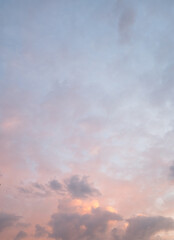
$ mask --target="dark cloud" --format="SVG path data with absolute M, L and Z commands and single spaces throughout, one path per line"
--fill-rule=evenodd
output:
M 14 239 L 15 240 L 19 240 L 23 239 L 27 237 L 27 233 L 23 231 L 22 231 L 18 232 L 18 233 Z
M 48 233 L 46 229 L 38 224 L 35 226 L 35 232 L 34 236 L 37 238 L 43 237 L 47 235 Z
M 31 194 L 32 192 L 32 190 L 24 187 L 19 187 L 18 189 L 20 193 L 25 194 Z
M 132 33 L 133 27 L 135 21 L 136 13 L 136 9 L 135 5 L 133 6 L 130 1 L 118 0 L 116 4 L 116 10 L 118 17 L 118 29 L 119 35 L 121 42 L 122 43 L 126 43 L 130 41 Z
M 81 178 L 79 176 L 75 175 L 64 181 L 64 185 L 55 179 L 52 180 L 48 182 L 49 183 L 44 185 L 37 182 L 30 184 L 27 186 L 22 186 L 18 187 L 18 191 L 21 193 L 26 195 L 30 197 L 46 197 L 50 195 L 51 194 L 50 190 L 52 190 L 60 194 L 68 194 L 70 193 L 73 198 L 87 198 L 91 196 L 95 196 L 100 195 L 100 192 L 95 188 L 88 182 L 88 177 L 85 176 Z
M 49 187 L 53 190 L 58 191 L 62 189 L 62 184 L 58 182 L 58 181 L 54 179 L 55 180 L 51 180 L 49 183 Z
M 174 180 L 174 165 L 172 165 L 171 167 L 170 165 L 169 171 L 169 175 L 170 179 Z
M 117 240 L 148 240 L 152 237 L 157 233 L 161 231 L 167 231 L 174 230 L 174 221 L 172 218 L 168 218 L 160 216 L 149 217 L 141 216 L 137 216 L 139 217 L 132 218 L 127 220 L 127 221 L 129 225 L 126 230 L 125 234 L 123 236 L 119 236 L 116 232 L 113 239 Z
M 89 184 L 87 180 L 87 177 L 82 177 L 80 180 L 80 177 L 76 175 L 65 181 L 67 189 L 74 198 L 86 198 L 91 196 L 98 195 L 100 194 L 98 190 Z
M 51 226 L 52 230 L 51 234 L 49 235 L 50 237 L 55 239 L 70 240 L 75 240 L 80 239 L 78 240 L 97 239 L 104 239 L 106 236 L 108 228 L 108 222 L 111 221 L 121 221 L 122 219 L 120 215 L 104 210 L 100 208 L 96 208 L 91 211 L 91 213 L 82 215 L 78 213 L 57 213 L 53 215 L 49 224 Z
M 2 212 L 0 214 L 0 232 L 1 232 L 5 229 L 14 225 L 20 218 L 20 217 L 13 214 L 10 214 Z
M 34 188 L 35 187 L 37 189 L 41 190 L 45 190 L 45 189 L 44 185 L 40 184 L 36 182 L 32 184 Z
M 122 41 L 125 42 L 129 41 L 131 33 L 131 29 L 133 24 L 135 20 L 135 11 L 131 8 L 125 8 L 121 15 L 119 20 L 119 24 L 118 24 L 120 36 Z
M 45 189 L 47 188 L 43 185 L 39 183 L 35 182 L 36 183 L 33 183 L 29 185 L 24 187 L 22 186 L 23 187 L 18 187 L 18 191 L 23 194 L 27 195 L 29 197 L 45 197 L 49 196 L 50 193 L 48 189 Z

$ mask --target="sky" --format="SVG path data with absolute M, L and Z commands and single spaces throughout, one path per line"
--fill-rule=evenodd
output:
M 174 240 L 174 235 L 174 79 L 174 0 L 23 0 L 0 0 L 0 146 L 0 239 L 5 240 L 146 240 Z

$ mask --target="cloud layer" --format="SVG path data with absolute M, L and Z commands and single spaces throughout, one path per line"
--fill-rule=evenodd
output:
M 174 71 L 173 63 L 174 35 L 173 27 L 174 17 L 174 0 L 141 0 L 97 0 L 93 1 L 69 0 L 33 1 L 7 0 L 0 2 L 1 29 L 0 48 L 2 65 L 0 71 L 0 201 L 1 205 L 0 222 L 0 239 L 10 240 L 17 239 L 33 240 L 38 239 L 46 240 L 50 238 L 57 240 L 77 239 L 88 240 L 154 240 L 158 239 L 173 240 L 174 198 L 174 147 L 174 83 L 173 79 Z
M 4 231 L 3 230 L 12 226 L 18 221 L 19 221 L 20 217 L 13 214 L 9 214 L 4 212 L 1 212 L 0 215 L 0 232 Z

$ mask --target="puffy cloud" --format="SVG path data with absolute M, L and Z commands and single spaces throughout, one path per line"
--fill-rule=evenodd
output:
M 88 184 L 87 177 L 85 177 L 85 176 L 80 179 L 80 177 L 76 175 L 73 176 L 65 181 L 67 189 L 74 198 L 87 198 L 91 196 L 99 195 L 100 194 L 98 190 L 92 186 L 91 185 L 89 182 Z
M 37 238 L 43 237 L 47 235 L 48 233 L 46 229 L 38 224 L 35 226 L 35 235 L 33 235 Z
M 0 215 L 0 232 L 1 232 L 5 229 L 14 225 L 20 218 L 20 217 L 13 214 L 9 214 L 4 212 L 1 212 Z
M 14 240 L 19 240 L 23 239 L 27 237 L 27 233 L 23 231 L 22 231 L 18 232 L 18 233 L 15 238 Z
M 114 237 L 115 240 L 148 240 L 152 237 L 157 233 L 161 231 L 167 231 L 174 230 L 174 221 L 172 218 L 168 218 L 160 216 L 149 217 L 143 216 L 139 216 L 137 217 L 131 218 L 127 220 L 128 222 L 128 226 L 123 236 L 120 236 L 116 233 Z
M 79 213 L 81 214 L 90 213 L 93 208 L 96 208 L 100 206 L 99 201 L 95 199 L 75 199 L 75 198 L 73 199 L 69 197 L 64 197 L 61 199 L 59 199 L 58 206 L 58 211 L 62 213 Z M 109 210 L 108 208 L 107 210 Z
M 19 186 L 18 189 L 19 192 L 28 196 L 33 197 L 37 196 L 40 197 L 46 197 L 51 194 L 50 190 L 52 190 L 59 194 L 64 194 L 69 196 L 69 194 L 74 198 L 78 198 L 82 199 L 94 196 L 96 196 L 100 195 L 100 193 L 96 188 L 92 186 L 92 184 L 88 182 L 88 177 L 84 175 L 81 179 L 78 175 L 73 175 L 67 179 L 62 183 L 55 179 L 52 180 L 45 184 L 41 184 L 37 182 L 31 183 L 25 186 Z
M 87 214 L 71 213 L 57 213 L 53 215 L 52 214 L 51 220 L 49 224 L 51 226 L 52 230 L 50 237 L 54 238 L 55 239 L 70 240 L 82 239 L 80 240 L 93 239 L 103 239 L 103 237 L 106 237 L 108 226 L 109 221 L 120 221 L 122 220 L 121 216 L 116 213 L 110 212 L 101 208 L 97 208 L 95 209 L 93 208 L 91 212 Z
M 52 179 L 49 183 L 49 187 L 53 190 L 57 191 L 62 189 L 62 184 L 60 183 L 55 179 L 53 181 Z

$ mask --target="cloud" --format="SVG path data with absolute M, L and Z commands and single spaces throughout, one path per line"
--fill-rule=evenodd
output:
M 140 210 L 147 214 L 152 212 L 157 215 L 163 214 L 172 216 L 174 211 L 172 189 L 170 182 L 164 179 L 170 176 L 174 178 L 173 167 L 168 168 L 168 164 L 173 159 L 174 147 L 173 121 L 174 117 L 173 106 L 174 101 L 173 60 L 173 8 L 174 1 L 156 1 L 120 0 L 98 1 L 69 1 L 14 1 L 0 1 L 3 21 L 2 54 L 3 63 L 0 93 L 1 167 L 0 171 L 3 175 L 0 198 L 4 210 L 14 209 L 34 225 L 38 223 L 42 226 L 48 220 L 50 212 L 54 212 L 54 202 L 60 199 L 62 191 L 65 198 L 73 198 L 74 202 L 70 205 L 63 200 L 59 205 L 58 211 L 65 215 L 61 208 L 66 208 L 66 214 L 70 217 L 69 209 L 78 209 L 73 213 L 78 215 L 77 219 L 90 212 L 81 209 L 99 193 L 97 189 L 101 190 L 103 194 L 103 200 L 99 197 L 104 205 L 112 205 L 128 218 Z M 96 178 L 96 185 L 90 184 L 86 178 L 73 175 L 90 175 L 93 182 Z M 78 197 L 82 202 L 81 206 L 74 206 Z M 28 231 L 16 225 L 15 235 L 20 230 Z M 116 13 L 116 3 L 120 1 L 120 7 Z M 81 226 L 82 238 L 86 226 Z M 21 186 L 20 193 L 15 186 Z
M 130 38 L 131 29 L 133 24 L 135 20 L 135 14 L 134 10 L 130 8 L 126 8 L 121 15 L 120 20 L 119 18 L 119 23 L 118 28 L 119 26 L 119 31 L 121 38 L 121 39 L 123 42 L 127 42 Z
M 20 193 L 25 194 L 31 194 L 32 192 L 32 190 L 24 187 L 19 187 L 18 189 Z
M 93 187 L 91 183 L 88 182 L 88 178 L 89 177 L 85 176 L 81 178 L 77 175 L 73 175 L 62 183 L 61 183 L 55 179 L 54 179 L 50 181 L 46 184 L 44 185 L 37 182 L 35 182 L 26 186 L 22 186 L 18 187 L 18 191 L 23 194 L 32 197 L 46 197 L 50 195 L 51 194 L 50 189 L 62 195 L 62 194 L 69 195 L 69 194 L 74 198 L 80 198 L 82 199 L 87 198 L 93 196 L 98 196 L 101 194 L 100 193 L 97 189 Z
M 149 217 L 143 216 L 139 216 L 137 217 L 131 218 L 127 220 L 128 224 L 128 226 L 124 235 L 122 236 L 115 234 L 114 239 L 117 240 L 148 240 L 152 237 L 157 233 L 161 231 L 167 231 L 174 230 L 174 221 L 172 218 L 168 218 L 160 216 Z
M 171 167 L 170 165 L 169 171 L 169 175 L 170 179 L 174 180 L 174 165 L 172 165 Z
M 47 188 L 43 185 L 37 182 L 34 182 L 34 183 L 27 185 L 29 186 L 24 186 L 18 187 L 18 191 L 23 194 L 28 196 L 29 197 L 45 197 L 49 196 L 50 193 L 48 189 L 45 189 Z
M 62 184 L 60 183 L 56 180 L 51 180 L 49 183 L 49 187 L 53 190 L 58 191 L 62 189 Z
M 19 240 L 23 239 L 27 237 L 27 233 L 23 231 L 22 231 L 18 232 L 18 233 L 14 239 L 15 240 Z
M 24 186 L 17 187 L 19 192 L 32 198 L 33 197 L 47 197 L 51 195 L 51 193 L 50 189 L 55 191 L 56 192 L 61 191 L 63 187 L 64 186 L 60 183 L 55 179 L 54 179 L 44 184 L 42 184 L 38 182 L 29 183 L 28 185 Z
M 35 226 L 35 235 L 33 235 L 37 238 L 43 237 L 47 235 L 48 233 L 46 229 L 38 224 Z
M 125 43 L 130 41 L 131 37 L 131 36 L 133 25 L 135 22 L 136 13 L 136 9 L 135 5 L 134 5 L 127 1 L 118 0 L 116 5 L 117 7 L 117 15 L 119 16 L 118 23 L 118 29 L 120 37 L 121 43 Z
M 110 212 L 101 208 L 95 208 L 97 209 L 92 209 L 91 213 L 86 214 L 72 213 L 57 213 L 53 215 L 52 214 L 51 220 L 49 224 L 52 229 L 52 231 L 49 236 L 55 239 L 70 240 L 74 240 L 79 239 L 83 240 L 90 239 L 103 239 L 104 235 L 106 237 L 108 226 L 109 221 L 120 221 L 122 220 L 121 216 L 115 213 Z
M 87 198 L 91 196 L 99 195 L 100 194 L 98 190 L 89 184 L 86 177 L 85 176 L 80 179 L 80 177 L 76 175 L 73 176 L 65 181 L 67 189 L 74 199 L 75 198 Z
M 41 190 L 45 190 L 45 187 L 43 185 L 36 182 L 32 184 L 34 185 L 33 186 L 37 189 Z
M 3 230 L 12 226 L 20 219 L 20 217 L 13 214 L 10 214 L 2 212 L 0 214 L 0 232 L 4 231 Z
M 17 227 L 24 228 L 28 228 L 31 224 L 30 223 L 20 222 L 16 224 Z

